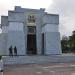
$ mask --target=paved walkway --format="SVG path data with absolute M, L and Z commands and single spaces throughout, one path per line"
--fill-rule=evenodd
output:
M 27 65 L 29 64 L 25 65 L 18 65 L 14 66 L 16 65 L 12 66 L 6 66 L 5 68 L 4 75 L 75 75 L 75 63 L 52 63 L 48 64 L 31 64 Z

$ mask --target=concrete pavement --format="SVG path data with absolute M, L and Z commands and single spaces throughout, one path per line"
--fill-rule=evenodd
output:
M 48 64 L 34 64 L 20 65 L 6 66 L 5 65 L 4 75 L 75 75 L 75 63 L 52 63 Z

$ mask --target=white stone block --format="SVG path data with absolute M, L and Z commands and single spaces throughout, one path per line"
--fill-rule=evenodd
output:
M 43 19 L 44 24 L 59 24 L 59 15 L 53 14 L 46 14 Z
M 58 25 L 54 24 L 47 24 L 43 27 L 42 28 L 42 33 L 49 32 L 59 32 L 58 27 Z
M 47 55 L 52 54 L 50 55 L 54 54 L 52 55 L 57 54 L 61 54 L 61 47 L 60 36 L 59 32 L 46 32 L 45 35 L 45 54 Z
M 9 22 L 9 26 L 8 30 L 11 31 L 22 31 L 22 33 L 24 28 L 23 27 L 23 23 L 17 22 Z

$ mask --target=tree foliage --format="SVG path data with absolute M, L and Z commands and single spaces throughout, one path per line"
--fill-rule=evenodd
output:
M 75 31 L 73 31 L 71 36 L 67 37 L 68 36 L 63 36 L 61 41 L 62 51 L 64 53 L 69 53 L 70 52 L 75 53 Z
M 67 52 L 68 48 L 68 37 L 64 36 L 63 35 L 61 42 L 62 52 L 65 53 Z

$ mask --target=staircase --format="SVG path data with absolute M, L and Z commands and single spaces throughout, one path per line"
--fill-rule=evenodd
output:
M 8 65 L 21 64 L 34 64 L 32 63 L 36 64 L 47 63 L 57 63 L 70 62 L 75 62 L 75 55 L 50 55 L 48 56 L 17 56 L 11 57 L 9 56 L 3 57 L 3 61 L 4 65 Z

